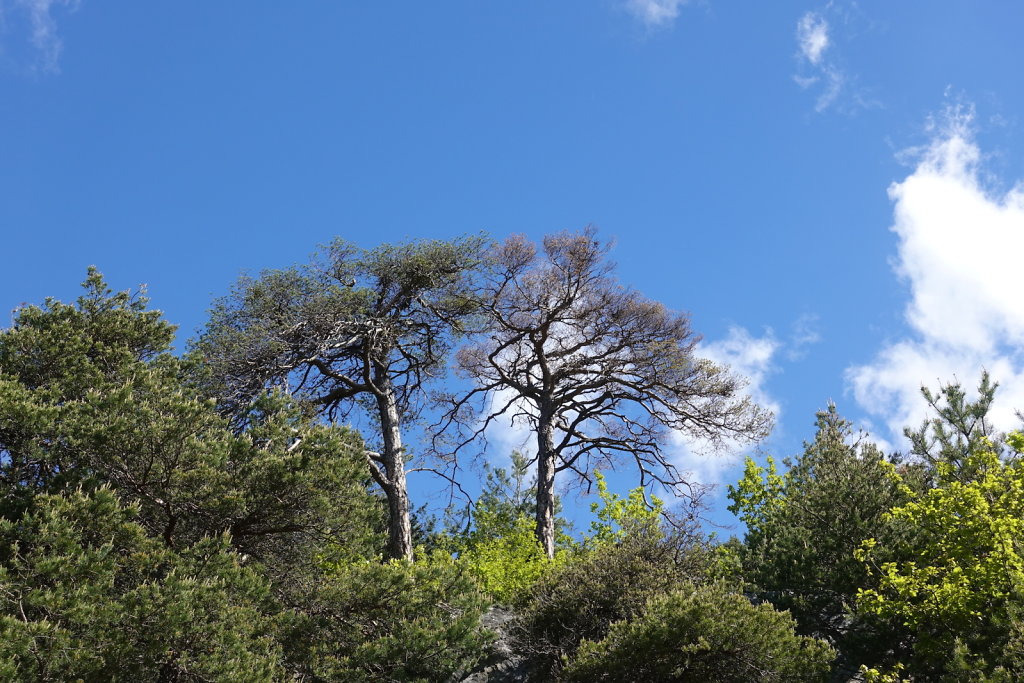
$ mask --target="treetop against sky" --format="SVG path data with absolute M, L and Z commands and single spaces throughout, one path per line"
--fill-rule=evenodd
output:
M 0 0 L 0 215 L 5 269 L 0 302 L 9 309 L 50 296 L 71 300 L 89 264 L 98 266 L 117 290 L 147 282 L 153 304 L 179 325 L 178 349 L 204 324 L 212 299 L 224 295 L 240 273 L 304 263 L 316 246 L 338 236 L 366 248 L 418 238 L 448 239 L 485 231 L 498 240 L 520 231 L 531 238 L 593 224 L 610 240 L 621 281 L 691 318 L 703 355 L 748 377 L 753 398 L 776 413 L 776 431 L 762 448 L 782 455 L 796 453 L 828 399 L 888 448 L 903 448 L 901 429 L 925 416 L 918 387 L 958 379 L 970 387 L 985 367 L 1002 386 L 992 413 L 1007 429 L 1016 426 L 1013 408 L 1024 408 L 1024 300 L 1019 255 L 1024 238 L 1024 141 L 1018 28 L 1024 9 L 1008 3 L 907 1 L 899 3 L 815 2 L 745 3 L 628 0 L 498 3 L 343 3 L 196 5 L 58 0 Z M 679 437 L 672 457 L 705 482 L 736 481 L 743 458 L 701 458 L 699 443 Z M 506 451 L 517 445 L 513 430 L 492 440 Z

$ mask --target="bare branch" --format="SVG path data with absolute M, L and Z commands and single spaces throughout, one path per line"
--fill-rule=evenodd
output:
M 531 426 L 537 437 L 538 535 L 549 555 L 553 550 L 553 475 L 568 469 L 586 481 L 593 461 L 632 461 L 642 486 L 662 486 L 681 493 L 693 492 L 664 449 L 671 430 L 721 444 L 725 436 L 741 441 L 755 441 L 767 434 L 772 418 L 742 395 L 743 381 L 693 354 L 698 338 L 691 330 L 689 318 L 620 285 L 614 278 L 614 265 L 606 259 L 609 245 L 596 239 L 596 232 L 590 228 L 580 233 L 561 233 L 544 238 L 542 252 L 519 235 L 494 248 L 495 269 L 482 287 L 480 308 L 488 322 L 455 357 L 461 372 L 475 381 L 475 387 L 460 397 L 449 398 L 440 426 L 466 432 L 457 449 L 483 437 L 489 426 L 512 415 Z M 494 403 L 494 396 L 504 390 L 512 397 Z

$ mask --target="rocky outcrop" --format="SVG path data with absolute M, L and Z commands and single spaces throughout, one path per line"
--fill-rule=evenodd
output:
M 492 606 L 481 618 L 481 626 L 495 633 L 497 637 L 491 649 L 490 655 L 469 673 L 452 679 L 453 683 L 525 683 L 531 680 L 531 675 L 536 667 L 529 658 L 516 651 L 513 627 L 514 613 L 506 609 Z

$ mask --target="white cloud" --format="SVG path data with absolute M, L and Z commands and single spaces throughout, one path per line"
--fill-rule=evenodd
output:
M 793 79 L 801 89 L 806 89 L 817 83 L 821 80 L 819 76 L 806 76 L 794 75 Z
M 53 14 L 55 8 L 62 7 L 72 11 L 78 8 L 78 0 L 0 0 L 0 23 L 7 33 L 15 33 L 14 40 L 25 40 L 29 46 L 28 68 L 33 71 L 48 72 L 56 72 L 63 47 Z
M 664 26 L 672 23 L 678 16 L 682 5 L 686 4 L 689 0 L 627 0 L 626 7 L 631 13 L 650 27 Z
M 859 442 L 866 443 L 870 443 L 877 447 L 882 453 L 891 454 L 895 453 L 900 449 L 893 445 L 893 443 L 883 436 L 881 436 L 882 431 L 889 432 L 888 428 L 884 427 L 880 430 L 871 419 L 861 419 L 856 424 L 856 432 L 850 435 L 847 441 L 852 445 Z
M 1024 270 L 1019 263 L 1024 249 L 1024 193 L 1019 185 L 1006 192 L 995 191 L 985 180 L 981 167 L 982 154 L 973 134 L 973 110 L 960 107 L 947 112 L 941 124 L 930 124 L 932 139 L 928 145 L 910 152 L 917 160 L 912 173 L 888 189 L 895 208 L 893 230 L 899 238 L 896 272 L 910 285 L 910 300 L 904 313 L 912 333 L 885 345 L 870 364 L 848 368 L 846 375 L 858 404 L 883 423 L 897 442 L 903 426 L 917 426 L 927 412 L 920 394 L 921 384 L 936 388 L 940 382 L 959 381 L 968 387 L 975 384 L 984 368 L 1002 385 L 992 412 L 996 425 L 1004 429 L 1016 426 L 1012 410 L 1024 407 Z
M 515 414 L 521 412 L 533 412 L 529 402 L 515 399 L 515 392 L 511 389 L 501 389 L 490 395 L 486 415 L 507 405 L 512 401 L 513 405 L 505 414 L 491 422 L 486 431 L 489 457 L 492 461 L 505 462 L 514 450 L 532 456 L 537 451 L 534 433 L 526 418 L 513 419 Z
M 774 360 L 782 346 L 769 330 L 763 337 L 754 337 L 745 328 L 733 326 L 724 339 L 699 345 L 697 354 L 717 364 L 727 366 L 734 372 L 748 380 L 746 391 L 753 401 L 763 408 L 770 411 L 778 418 L 781 412 L 781 407 L 777 400 L 769 394 L 766 385 L 769 376 L 777 369 Z M 729 443 L 718 453 L 700 440 L 675 432 L 671 438 L 671 460 L 682 470 L 691 473 L 693 482 L 709 486 L 721 485 L 724 473 L 736 466 L 742 449 L 747 444 Z
M 766 390 L 765 384 L 768 377 L 775 369 L 773 360 L 781 345 L 769 330 L 764 337 L 754 337 L 744 327 L 732 326 L 726 338 L 710 343 L 702 343 L 697 350 L 697 354 L 719 365 L 728 365 L 734 372 L 748 379 L 747 393 L 760 405 L 777 414 L 780 409 L 778 403 L 770 397 Z
M 813 65 L 819 65 L 825 51 L 829 46 L 829 26 L 827 21 L 815 12 L 807 12 L 797 23 L 797 39 L 802 55 Z

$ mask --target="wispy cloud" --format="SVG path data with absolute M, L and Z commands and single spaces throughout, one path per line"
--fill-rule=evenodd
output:
M 799 18 L 796 25 L 795 36 L 798 48 L 796 54 L 797 72 L 793 77 L 794 82 L 802 89 L 816 92 L 815 109 L 819 113 L 838 105 L 842 106 L 851 111 L 866 107 L 878 106 L 861 91 L 843 97 L 853 80 L 841 65 L 841 56 L 837 53 L 834 24 L 836 20 L 842 27 L 859 20 L 856 13 L 840 4 L 829 2 L 822 12 L 809 11 Z M 829 14 L 833 21 L 826 17 L 825 13 Z
M 819 316 L 811 314 L 804 314 L 794 322 L 786 348 L 786 356 L 788 360 L 793 361 L 799 360 L 806 355 L 807 348 L 822 341 L 818 328 Z
M 79 4 L 78 0 L 0 0 L 0 29 L 3 35 L 2 51 L 10 60 L 13 44 L 23 43 L 21 50 L 25 55 L 16 60 L 21 62 L 18 66 L 32 72 L 53 73 L 58 71 L 59 60 L 63 49 L 63 43 L 58 33 L 54 12 L 58 7 L 71 11 L 76 10 Z
M 829 45 L 829 24 L 822 16 L 814 12 L 807 12 L 797 23 L 797 40 L 803 57 L 816 66 L 820 64 L 825 51 Z
M 822 69 L 824 86 L 816 100 L 815 109 L 819 113 L 824 111 L 833 105 L 838 99 L 842 91 L 846 81 L 846 76 L 838 69 L 832 66 Z
M 765 385 L 768 378 L 776 369 L 775 362 L 776 355 L 782 345 L 769 329 L 764 336 L 756 337 L 743 327 L 732 326 L 726 338 L 708 343 L 702 343 L 697 351 L 699 355 L 715 363 L 728 366 L 735 372 L 748 380 L 747 393 L 760 405 L 776 414 L 780 413 L 780 406 L 768 393 Z
M 845 376 L 859 404 L 885 426 L 898 443 L 903 425 L 917 426 L 927 411 L 919 387 L 957 380 L 971 387 L 985 368 L 1002 385 L 992 412 L 996 424 L 1003 429 L 1015 426 L 1014 408 L 1024 408 L 1024 301 L 1024 272 L 1019 263 L 1024 249 L 1024 190 L 1020 184 L 1007 191 L 997 189 L 983 170 L 983 155 L 975 137 L 973 107 L 953 106 L 929 125 L 930 143 L 905 154 L 915 162 L 912 173 L 888 189 L 894 205 L 893 229 L 899 240 L 895 270 L 910 286 L 910 299 L 904 312 L 911 333 L 887 343 L 870 363 L 849 368 Z
M 687 4 L 688 0 L 627 0 L 625 5 L 627 10 L 649 27 L 658 27 L 672 24 L 679 15 L 681 6 Z

